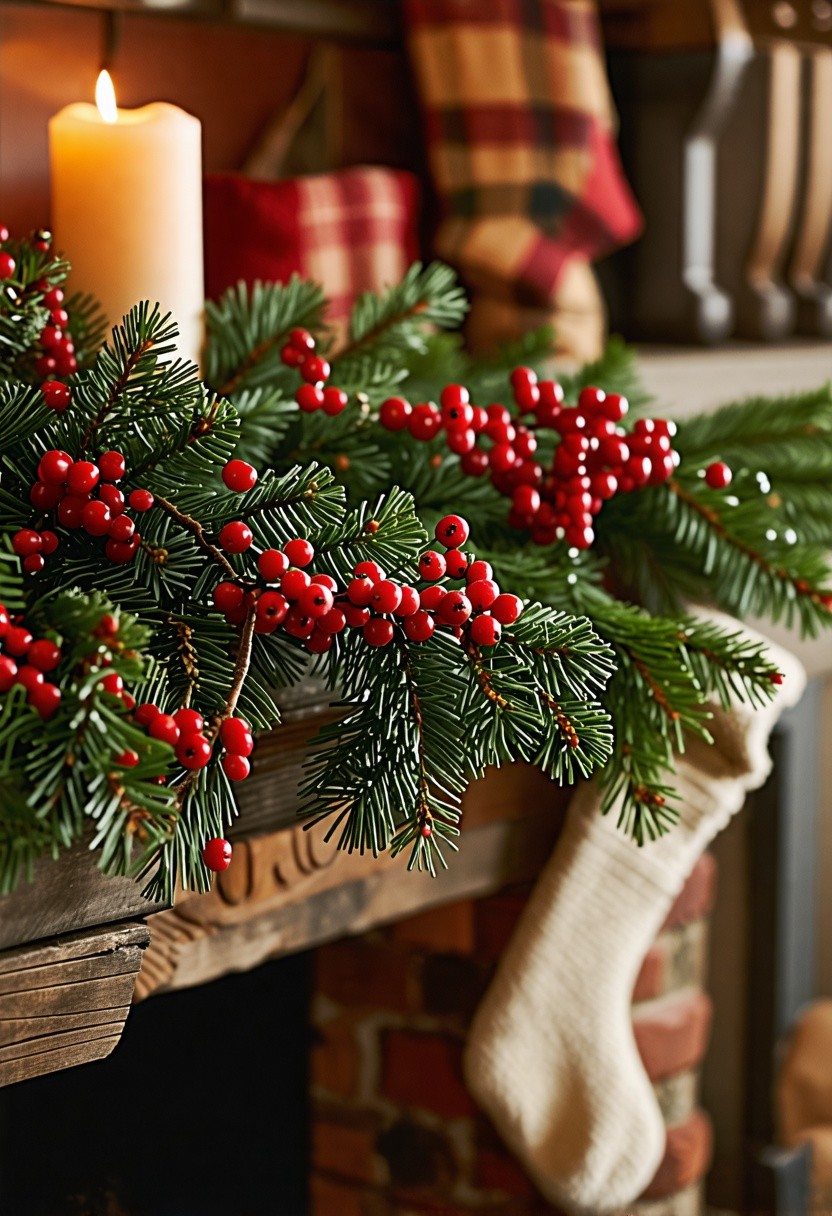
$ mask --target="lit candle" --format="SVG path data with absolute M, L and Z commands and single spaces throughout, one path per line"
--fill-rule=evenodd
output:
M 174 105 L 156 102 L 134 110 L 118 109 L 109 73 L 101 72 L 96 90 L 96 105 L 75 102 L 49 120 L 52 222 L 56 246 L 72 264 L 70 288 L 95 295 L 111 325 L 117 324 L 135 303 L 146 299 L 172 313 L 180 329 L 179 353 L 198 362 L 203 335 L 203 277 L 201 175 L 201 123 Z

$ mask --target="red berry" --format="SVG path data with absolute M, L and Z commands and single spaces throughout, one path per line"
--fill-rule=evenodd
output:
M 600 413 L 605 418 L 613 422 L 620 422 L 627 414 L 629 410 L 629 403 L 626 397 L 616 393 L 606 395 L 601 405 Z
M 134 559 L 140 540 L 140 533 L 135 533 L 129 542 L 120 542 L 109 538 L 105 545 L 105 554 L 110 561 L 117 564 L 128 564 Z
M 350 602 L 357 607 L 364 608 L 370 604 L 374 593 L 375 584 L 371 578 L 366 575 L 362 575 L 355 578 L 350 582 L 347 588 L 347 595 Z
M 476 435 L 473 429 L 449 429 L 447 436 L 447 444 L 450 451 L 461 456 L 469 453 L 474 449 L 476 442 Z
M 202 715 L 197 711 L 188 707 L 178 710 L 173 716 L 175 721 L 184 736 L 188 734 L 202 732 L 204 725 L 204 721 Z
M 460 516 L 451 514 L 440 520 L 435 529 L 435 539 L 450 549 L 458 549 L 467 542 L 469 535 L 469 527 L 467 521 Z
M 61 700 L 61 691 L 55 684 L 44 682 L 31 690 L 27 698 L 29 702 L 43 720 L 49 720 L 57 710 Z
M 489 580 L 493 578 L 493 569 L 488 561 L 476 560 L 469 565 L 466 574 L 466 580 L 469 585 L 480 580 Z
M 121 515 L 110 521 L 108 535 L 117 542 L 127 542 L 131 540 L 135 532 L 136 528 L 134 521 L 125 515 Z
M 20 657 L 27 654 L 33 640 L 31 633 L 22 626 L 11 626 L 7 631 L 5 637 L 5 648 L 8 653 L 15 657 Z
M 315 550 L 311 543 L 305 539 L 294 539 L 285 544 L 283 550 L 290 564 L 295 567 L 302 568 L 310 564 L 315 555 Z
M 127 749 L 113 757 L 113 762 L 117 767 L 128 768 L 135 767 L 139 764 L 140 758 L 137 752 L 131 749 Z
M 491 607 L 500 593 L 498 584 L 489 578 L 468 583 L 466 590 L 466 594 L 471 602 L 473 609 L 477 612 L 482 612 Z
M 785 680 L 784 674 L 780 672 L 774 672 L 769 675 L 770 681 L 774 684 L 779 686 L 783 684 Z
M 420 607 L 432 612 L 438 610 L 439 606 L 447 593 L 448 589 L 440 585 L 432 585 L 420 592 Z
M 251 545 L 253 541 L 253 535 L 250 528 L 242 521 L 237 520 L 228 523 L 221 530 L 218 538 L 220 547 L 227 553 L 238 554 L 246 551 Z
M 514 448 L 508 443 L 498 443 L 488 452 L 490 468 L 498 473 L 507 472 L 513 468 L 517 457 Z
M 419 571 L 422 577 L 428 581 L 434 582 L 443 577 L 446 572 L 446 562 L 444 556 L 435 551 L 429 551 L 422 554 L 419 560 Z
M 603 389 L 592 386 L 587 386 L 581 390 L 578 399 L 578 409 L 584 414 L 598 412 L 600 406 L 604 403 L 606 395 Z
M 317 624 L 318 628 L 329 634 L 334 634 L 343 631 L 347 622 L 346 612 L 339 607 L 333 607 L 318 619 Z M 362 624 L 367 623 L 362 620 Z
M 202 859 L 207 868 L 214 872 L 221 872 L 227 870 L 231 862 L 232 854 L 232 846 L 230 842 L 222 838 L 213 838 L 206 843 L 202 850 Z
M 478 646 L 493 646 L 500 640 L 501 632 L 501 623 L 490 615 L 482 615 L 476 617 L 470 622 L 469 635 L 471 642 Z
M 35 360 L 35 370 L 37 375 L 44 379 L 48 378 L 54 375 L 57 370 L 57 362 L 54 357 L 46 355 L 42 355 Z
M 43 672 L 48 672 L 54 669 L 59 664 L 61 657 L 61 652 L 58 646 L 47 639 L 39 639 L 30 646 L 27 657 L 29 663 Z
M 488 453 L 479 449 L 475 449 L 463 454 L 460 461 L 460 466 L 466 475 L 476 477 L 483 476 L 487 471 L 489 467 L 489 460 Z
M 458 579 L 463 577 L 468 567 L 468 558 L 459 549 L 451 549 L 445 554 L 446 562 L 446 572 L 448 576 L 453 579 Z
M 123 454 L 117 451 L 109 451 L 102 454 L 96 461 L 101 478 L 108 482 L 118 482 L 125 476 L 126 468 L 126 462 Z
M 713 489 L 724 489 L 732 482 L 732 471 L 724 462 L 718 461 L 709 465 L 705 472 L 705 480 L 708 486 Z
M 189 733 L 183 733 L 176 747 L 176 756 L 179 763 L 189 770 L 198 770 L 205 767 L 210 760 L 212 752 L 211 743 L 202 733 L 194 731 Z
M 289 344 L 282 346 L 280 353 L 281 360 L 287 367 L 297 368 L 305 356 L 305 351 Z
M 69 324 L 69 314 L 65 309 L 58 307 L 50 310 L 50 320 L 52 325 L 62 330 Z
M 248 492 L 256 483 L 258 478 L 257 470 L 249 464 L 241 460 L 233 459 L 224 466 L 222 473 L 222 478 L 225 484 L 230 490 L 240 493 Z
M 393 610 L 398 617 L 403 618 L 413 615 L 420 608 L 421 604 L 419 592 L 414 588 L 407 585 L 399 587 L 400 595 L 399 605 Z
M 98 482 L 100 475 L 98 467 L 92 461 L 77 461 L 71 466 L 67 474 L 66 481 L 69 492 L 74 495 L 81 496 L 91 493 Z
M 369 608 L 358 606 L 349 602 L 343 603 L 343 611 L 346 623 L 353 628 L 361 628 L 369 621 L 371 614 Z
M 302 411 L 311 413 L 323 408 L 324 404 L 324 394 L 322 389 L 318 385 L 312 384 L 304 384 L 300 386 L 295 395 L 295 399 L 297 403 Z
M 333 594 L 329 587 L 316 582 L 311 582 L 299 598 L 298 605 L 305 614 L 317 620 L 330 611 L 334 604 Z
M 347 407 L 349 399 L 347 393 L 337 387 L 331 386 L 324 389 L 323 396 L 323 408 L 325 413 L 329 416 L 335 416 L 339 414 Z
M 355 576 L 369 578 L 374 585 L 385 578 L 385 572 L 379 564 L 372 560 L 363 560 L 356 565 L 354 571 Z
M 139 512 L 145 512 L 150 510 L 154 504 L 154 499 L 152 494 L 148 491 L 144 489 L 136 489 L 130 493 L 129 501 L 130 507 Z
M 44 680 L 43 674 L 39 669 L 27 663 L 18 667 L 16 679 L 16 683 L 22 685 L 29 693 L 36 687 L 43 684 Z
M 403 624 L 404 631 L 409 640 L 419 643 L 428 641 L 435 631 L 435 622 L 428 612 L 420 608 L 418 611 L 404 619 Z
M 379 614 L 395 613 L 402 602 L 402 587 L 392 580 L 382 579 L 374 585 L 371 607 Z
M 453 625 L 461 625 L 470 617 L 472 610 L 472 604 L 466 594 L 461 591 L 451 591 L 446 594 L 439 606 L 439 616 L 443 622 Z
M 470 396 L 468 390 L 464 386 L 456 384 L 450 384 L 442 389 L 440 396 L 440 404 L 443 410 L 458 408 L 468 404 L 470 400 Z
M 69 404 L 71 399 L 71 391 L 68 386 L 57 380 L 47 380 L 41 386 L 41 392 L 46 406 L 58 412 L 63 412 Z
M 213 593 L 213 601 L 216 608 L 223 613 L 227 613 L 239 608 L 243 604 L 244 596 L 243 588 L 237 584 L 229 581 L 223 581 L 217 585 Z
M 382 404 L 379 411 L 379 421 L 383 427 L 391 431 L 400 431 L 408 427 L 408 420 L 412 413 L 412 407 L 406 400 L 400 397 L 392 397 L 385 400 Z
M 518 366 L 512 370 L 509 378 L 511 386 L 515 391 L 519 388 L 537 384 L 537 376 L 534 370 L 530 368 L 522 366 Z
M 249 760 L 242 756 L 233 754 L 225 754 L 221 761 L 223 769 L 228 779 L 235 782 L 243 780 L 249 776 L 251 766 Z
M 39 480 L 50 485 L 62 485 L 66 480 L 73 463 L 72 459 L 67 453 L 60 450 L 51 450 L 46 452 L 40 461 L 38 468 Z
M 283 552 L 275 549 L 267 549 L 261 553 L 258 559 L 258 567 L 261 575 L 268 582 L 278 582 L 289 569 L 289 560 Z
M 35 574 L 39 573 L 44 569 L 45 563 L 44 557 L 39 552 L 25 557 L 22 563 L 23 569 L 27 574 Z
M 115 637 L 119 632 L 119 622 L 117 617 L 111 614 L 104 614 L 100 619 L 96 632 L 97 635 Z
M 12 687 L 16 680 L 18 670 L 17 665 L 11 657 L 4 655 L 0 657 L 0 692 L 6 692 Z
M 42 330 L 40 334 L 40 342 L 44 348 L 50 349 L 63 345 L 64 336 L 63 331 L 58 327 L 54 325 L 47 325 Z
M 148 735 L 152 738 L 175 746 L 180 737 L 180 729 L 172 715 L 160 713 L 150 721 L 148 728 Z
M 309 384 L 319 384 L 328 380 L 331 373 L 330 364 L 322 357 L 311 354 L 301 361 L 298 369 L 302 378 Z
M 437 408 L 431 403 L 422 403 L 416 405 L 412 410 L 407 422 L 409 432 L 416 440 L 428 441 L 434 438 L 442 428 L 442 417 Z
M 220 731 L 220 737 L 224 746 L 229 753 L 246 757 L 250 755 L 253 749 L 253 740 L 249 726 L 244 720 L 238 717 L 229 717 L 222 724 Z
M 59 307 L 64 301 L 64 292 L 58 287 L 53 287 L 44 290 L 43 299 L 43 303 L 46 308 L 51 309 Z M 46 288 L 46 283 L 43 287 Z
M 14 551 L 18 556 L 25 557 L 29 555 L 38 553 L 42 548 L 42 539 L 40 533 L 32 529 L 24 528 L 15 533 L 12 539 L 12 547 Z
M 283 622 L 289 610 L 289 603 L 285 596 L 275 591 L 266 591 L 259 598 L 257 602 L 256 615 L 259 620 L 272 626 L 271 631 Z
M 64 344 L 64 350 L 57 349 L 55 353 L 54 364 L 54 370 L 59 375 L 67 376 L 72 374 L 76 371 L 78 366 L 76 358 L 73 354 L 68 353 L 67 344 Z
M 297 569 L 289 569 L 285 575 L 281 578 L 281 590 L 288 600 L 292 601 L 296 601 L 309 585 L 310 581 L 309 577 L 304 571 Z
M 535 487 L 525 484 L 521 484 L 514 491 L 512 497 L 512 508 L 520 517 L 533 517 L 539 509 L 541 500 L 539 492 Z
M 294 328 L 290 331 L 289 338 L 289 344 L 300 351 L 305 352 L 314 351 L 316 343 L 314 337 L 307 329 L 301 328 Z
M 498 595 L 491 607 L 491 615 L 502 625 L 510 625 L 517 621 L 523 610 L 523 604 L 519 597 L 512 594 L 504 593 Z
M 10 618 L 5 605 L 0 604 L 0 637 L 5 636 L 10 626 Z
M 16 263 L 13 257 L 3 250 L 0 254 L 0 279 L 7 279 L 13 277 L 16 269 Z
M 113 517 L 121 516 L 124 510 L 124 496 L 120 490 L 113 484 L 105 483 L 99 485 L 98 493 L 99 499 L 108 506 Z
M 40 511 L 46 512 L 57 506 L 63 496 L 63 485 L 51 484 L 38 480 L 31 488 L 29 495 L 30 501 L 34 507 Z
M 419 830 L 422 837 L 426 839 L 432 837 L 433 830 L 431 822 L 426 820 L 421 826 Z
M 41 551 L 44 555 L 49 556 L 58 549 L 59 541 L 57 535 L 50 530 L 45 530 L 40 533 L 41 541 Z
M 334 640 L 332 635 L 320 628 L 316 624 L 314 629 L 310 636 L 307 638 L 306 645 L 308 651 L 313 654 L 319 654 L 327 652 L 332 648 Z
M 317 574 L 312 576 L 310 581 L 314 584 L 316 583 L 329 588 L 333 595 L 336 593 L 338 588 L 335 579 L 326 574 Z
M 119 674 L 112 672 L 104 677 L 100 682 L 100 687 L 105 691 L 113 695 L 119 696 L 124 691 L 123 679 Z
M 382 647 L 387 645 L 393 640 L 394 630 L 392 623 L 382 617 L 373 617 L 367 622 L 362 631 L 363 637 L 367 644 L 374 647 Z
M 100 537 L 108 534 L 113 520 L 109 509 L 105 503 L 99 500 L 94 500 L 86 503 L 81 513 L 81 520 L 84 530 L 91 536 Z
M 565 540 L 568 545 L 580 549 L 587 549 L 591 547 L 594 541 L 594 531 L 592 527 L 588 525 L 579 524 L 570 526 L 565 529 Z
M 144 703 L 135 710 L 134 717 L 136 723 L 142 726 L 148 726 L 154 719 L 160 715 L 161 711 L 158 706 L 152 703 Z
M 63 526 L 69 529 L 81 528 L 83 512 L 88 500 L 84 497 L 67 495 L 58 503 L 57 516 L 58 522 Z

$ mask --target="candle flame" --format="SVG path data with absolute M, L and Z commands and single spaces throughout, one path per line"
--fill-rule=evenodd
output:
M 107 69 L 102 69 L 98 76 L 95 93 L 96 104 L 102 119 L 106 123 L 113 124 L 117 122 L 118 114 L 113 82 Z

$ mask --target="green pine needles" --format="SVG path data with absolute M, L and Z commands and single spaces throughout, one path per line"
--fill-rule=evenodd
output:
M 529 439 L 508 380 L 518 361 L 542 368 L 550 335 L 537 335 L 492 361 L 470 361 L 457 334 L 466 304 L 452 273 L 444 266 L 416 267 L 385 295 L 360 299 L 340 350 L 326 334 L 324 296 L 313 283 L 240 286 L 207 308 L 206 377 L 176 357 L 176 326 L 154 306 L 139 303 L 104 342 L 93 303 L 59 298 L 68 269 L 39 239 L 3 244 L 13 267 L 0 286 L 0 614 L 0 888 L 8 892 L 36 858 L 88 840 L 105 872 L 141 875 L 151 896 L 170 900 L 177 884 L 203 891 L 211 880 L 204 845 L 223 837 L 236 812 L 234 783 L 248 772 L 245 735 L 278 725 L 276 693 L 312 674 L 326 682 L 339 713 L 313 742 L 303 792 L 305 814 L 341 848 L 405 853 L 408 865 L 437 873 L 457 846 L 462 792 L 489 766 L 526 760 L 564 784 L 599 773 L 623 827 L 641 844 L 674 824 L 672 763 L 692 732 L 706 737 L 710 703 L 767 699 L 777 677 L 763 650 L 734 631 L 690 614 L 691 600 L 792 621 L 811 634 L 830 621 L 826 549 L 832 515 L 832 396 L 827 388 L 784 402 L 753 401 L 686 423 L 672 441 L 681 458 L 664 479 L 595 502 L 597 486 L 581 463 L 594 449 L 557 431 L 558 402 Z M 562 382 L 568 407 L 588 385 L 627 395 L 641 419 L 646 406 L 629 350 L 613 342 L 604 361 Z M 574 544 L 558 519 L 557 472 L 573 446 L 584 540 Z M 530 474 L 520 497 L 489 460 L 491 449 L 523 442 Z M 550 540 L 517 516 L 517 502 L 553 501 Z M 731 485 L 712 487 L 714 461 L 733 469 Z M 469 521 L 461 547 L 446 529 L 458 515 Z M 454 383 L 493 412 L 475 414 Z

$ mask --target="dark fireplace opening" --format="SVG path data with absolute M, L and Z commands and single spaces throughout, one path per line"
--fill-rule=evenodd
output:
M 306 1191 L 308 1167 L 307 1127 L 310 955 L 303 954 L 268 964 L 249 973 L 229 976 L 201 987 L 151 998 L 131 1011 L 122 1040 L 108 1059 L 0 1089 L 0 1212 L 5 1216 L 304 1216 L 308 1209 Z

